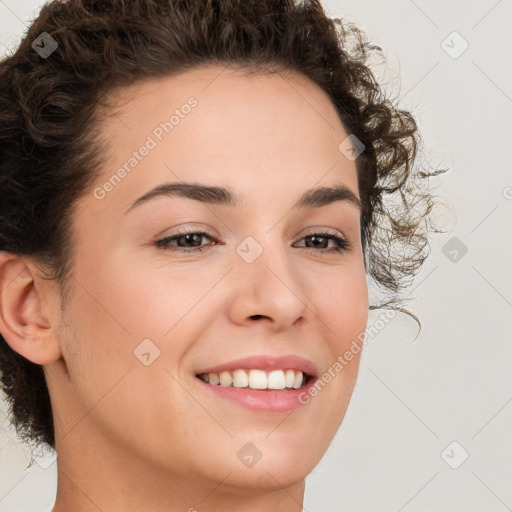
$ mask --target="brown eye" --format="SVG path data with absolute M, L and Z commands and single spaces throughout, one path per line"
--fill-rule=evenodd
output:
M 334 241 L 336 245 L 334 248 L 327 249 L 321 247 L 319 251 L 322 252 L 343 252 L 351 247 L 351 245 L 347 239 L 338 235 L 337 233 L 314 233 L 306 236 L 302 239 L 305 240 L 310 239 L 312 245 L 305 247 L 308 249 L 314 249 L 318 247 L 318 245 L 323 245 L 328 244 L 329 241 Z
M 204 249 L 200 246 L 201 240 L 204 237 L 211 238 L 209 234 L 205 232 L 184 232 L 182 233 L 177 233 L 173 236 L 162 239 L 155 242 L 156 246 L 165 250 L 168 250 L 182 252 L 202 252 Z M 176 241 L 184 241 L 175 245 L 170 243 Z M 192 247 L 188 248 L 188 244 L 193 244 Z
M 204 231 L 194 232 L 186 232 L 180 232 L 155 242 L 156 246 L 164 250 L 189 253 L 201 252 L 205 251 L 205 247 L 200 245 L 203 237 L 209 238 L 211 241 L 212 237 Z M 351 246 L 350 242 L 345 238 L 335 233 L 316 232 L 305 236 L 300 240 L 309 240 L 309 244 L 305 248 L 314 252 L 340 253 L 348 250 Z M 334 241 L 336 247 L 327 248 L 322 245 L 327 246 L 330 241 Z

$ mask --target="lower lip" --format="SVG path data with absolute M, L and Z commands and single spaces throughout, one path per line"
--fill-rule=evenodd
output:
M 306 385 L 298 389 L 276 390 L 256 390 L 246 387 L 225 387 L 218 385 L 211 385 L 196 377 L 200 384 L 205 386 L 218 396 L 222 398 L 236 402 L 249 409 L 264 412 L 287 412 L 307 404 L 300 401 L 301 396 L 302 398 L 309 401 L 309 389 L 314 386 L 317 379 L 313 379 Z

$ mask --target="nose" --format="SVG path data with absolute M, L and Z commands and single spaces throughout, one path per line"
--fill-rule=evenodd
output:
M 305 292 L 301 285 L 300 274 L 283 247 L 270 249 L 266 248 L 251 264 L 241 258 L 236 262 L 236 271 L 232 274 L 233 286 L 233 295 L 229 310 L 230 320 L 239 325 L 251 325 L 256 321 L 266 323 L 277 331 L 285 330 L 303 320 L 308 310 L 305 297 Z

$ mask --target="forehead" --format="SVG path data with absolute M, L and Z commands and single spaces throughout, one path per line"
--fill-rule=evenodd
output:
M 254 73 L 248 75 L 245 70 L 233 70 L 218 66 L 209 66 L 192 70 L 173 76 L 150 79 L 114 92 L 113 102 L 118 105 L 114 114 L 100 127 L 108 138 L 123 142 L 123 146 L 136 146 L 148 135 L 163 131 L 164 144 L 178 143 L 182 149 L 202 149 L 201 153 L 210 149 L 213 144 L 223 142 L 215 151 L 234 152 L 237 148 L 228 143 L 236 141 L 239 152 L 248 151 L 255 145 L 260 151 L 260 156 L 264 157 L 265 153 L 259 144 L 267 140 L 269 149 L 277 146 L 300 147 L 336 143 L 345 130 L 330 99 L 322 89 L 302 74 L 292 71 L 269 74 Z M 171 126 L 167 132 L 164 125 L 170 122 Z
M 148 80 L 120 90 L 109 100 L 116 105 L 114 113 L 98 127 L 110 146 L 108 157 L 109 163 L 98 182 L 103 183 L 121 167 L 125 169 L 123 181 L 114 192 L 119 203 L 127 207 L 137 194 L 161 182 L 179 180 L 230 184 L 234 187 L 243 180 L 245 187 L 241 194 L 246 195 L 263 186 L 277 191 L 291 187 L 299 189 L 310 188 L 325 175 L 328 180 L 323 185 L 342 181 L 357 190 L 356 166 L 339 152 L 339 145 L 348 136 L 330 99 L 322 89 L 303 75 L 290 71 L 271 74 L 253 73 L 216 66 L 207 66 L 176 75 Z M 144 146 L 151 147 L 142 158 L 132 155 Z

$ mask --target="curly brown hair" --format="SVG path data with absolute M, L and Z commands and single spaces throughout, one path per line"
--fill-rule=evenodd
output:
M 328 18 L 319 0 L 73 0 L 45 3 L 15 51 L 0 62 L 0 250 L 32 257 L 47 278 L 58 281 L 63 306 L 72 269 L 74 240 L 69 226 L 77 200 L 88 192 L 102 168 L 103 143 L 96 129 L 108 94 L 118 88 L 129 86 L 139 81 L 178 73 L 210 63 L 265 73 L 295 70 L 309 78 L 328 94 L 347 132 L 356 136 L 365 147 L 356 160 L 359 192 L 362 205 L 361 236 L 366 272 L 391 298 L 369 309 L 394 308 L 418 318 L 399 306 L 398 293 L 418 271 L 426 258 L 434 198 L 422 184 L 438 172 L 412 171 L 420 140 L 412 113 L 399 109 L 379 85 L 367 63 L 370 56 L 383 53 L 380 47 L 369 44 L 365 35 L 355 24 Z M 22 357 L 0 336 L 1 385 L 10 406 L 13 425 L 24 442 L 44 442 L 55 448 L 52 407 L 42 367 Z M 51 55 L 42 56 L 33 45 L 42 32 L 47 44 L 52 38 L 58 45 Z

